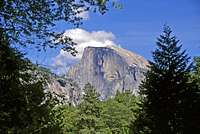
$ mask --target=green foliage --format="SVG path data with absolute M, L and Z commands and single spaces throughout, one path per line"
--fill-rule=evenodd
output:
M 196 81 L 197 84 L 200 89 L 200 57 L 195 57 L 194 60 L 194 68 L 191 74 L 191 79 Z
M 172 31 L 168 26 L 165 26 L 163 35 L 160 35 L 160 38 L 158 38 L 157 45 L 158 48 L 153 52 L 153 58 L 154 62 L 150 62 L 150 68 L 146 75 L 146 79 L 141 86 L 141 92 L 140 92 L 144 99 L 143 106 L 141 106 L 142 109 L 139 113 L 136 121 L 132 123 L 132 128 L 133 132 L 138 133 L 168 134 L 171 133 L 187 133 L 191 132 L 196 133 L 197 131 L 191 128 L 192 122 L 196 119 L 194 119 L 191 111 L 195 108 L 194 111 L 196 117 L 198 112 L 199 114 L 199 109 L 194 107 L 197 106 L 195 102 L 200 99 L 197 94 L 196 86 L 191 82 L 189 83 L 189 69 L 187 64 L 189 59 L 185 52 L 186 51 L 181 51 L 181 46 L 178 45 L 179 40 L 176 39 L 176 37 L 171 35 Z
M 104 125 L 101 119 L 101 116 L 102 108 L 100 104 L 99 96 L 95 89 L 89 84 L 87 84 L 84 89 L 85 93 L 83 97 L 83 102 L 79 105 L 79 109 L 77 121 L 76 125 L 77 129 L 76 132 L 82 134 L 88 134 L 101 133 L 102 131 L 103 125 Z
M 76 107 L 65 105 L 62 105 L 58 106 L 53 109 L 52 110 L 50 116 L 51 114 L 51 122 L 52 126 L 58 126 L 58 128 L 62 128 L 57 130 L 60 130 L 56 132 L 59 134 L 74 134 L 74 133 L 76 126 L 75 127 L 76 122 L 75 122 L 78 115 L 78 109 Z
M 47 123 L 49 119 L 49 111 L 52 106 L 47 97 L 43 91 L 43 81 L 37 79 L 29 72 L 34 70 L 33 69 L 30 63 L 27 59 L 24 59 L 22 54 L 17 51 L 9 46 L 9 42 L 3 33 L 1 31 L 0 40 L 0 69 L 0 125 L 0 133 L 28 133 L 37 132 L 37 133 L 41 132 L 46 131 L 47 127 Z
M 30 0 L 23 1 L 3 0 L 0 3 L 0 66 L 0 133 L 18 133 L 22 134 L 33 133 L 46 133 L 50 134 L 71 133 L 106 133 L 110 132 L 104 125 L 104 123 L 101 119 L 102 108 L 99 101 L 98 96 L 92 88 L 91 86 L 85 88 L 86 94 L 83 101 L 78 109 L 71 106 L 60 106 L 54 107 L 55 103 L 51 94 L 44 94 L 44 83 L 43 75 L 49 74 L 49 70 L 39 69 L 44 72 L 41 76 L 36 75 L 35 68 L 27 59 L 23 58 L 23 54 L 11 47 L 19 44 L 23 46 L 34 45 L 40 52 L 41 48 L 45 49 L 47 46 L 51 48 L 56 47 L 60 44 L 63 44 L 62 48 L 74 55 L 78 52 L 75 49 L 75 43 L 70 38 L 66 37 L 59 41 L 63 33 L 57 33 L 51 29 L 59 22 L 64 21 L 73 24 L 77 26 L 81 24 L 81 18 L 79 16 L 80 13 L 90 10 L 94 11 L 98 10 L 102 14 L 107 11 L 107 4 L 110 0 L 79 0 L 81 1 L 73 0 L 42 0 L 38 1 Z
M 190 79 L 188 83 L 190 87 L 189 93 L 185 96 L 184 115 L 184 133 L 186 134 L 192 132 L 195 134 L 198 134 L 200 130 L 200 125 L 199 127 L 200 121 L 200 116 L 199 118 L 200 110 L 200 75 L 200 59 L 199 57 L 195 57 L 194 60 L 194 67 L 191 73 L 190 74 Z
M 131 121 L 131 120 L 135 120 L 136 116 L 136 112 L 139 107 L 138 108 L 137 102 L 139 102 L 138 98 L 137 98 L 127 91 L 128 92 L 122 93 L 117 92 L 116 96 L 115 97 L 110 99 L 103 103 L 103 108 L 104 106 L 103 112 L 103 116 L 102 114 L 103 119 L 106 124 L 106 125 L 110 130 L 112 134 L 128 134 L 129 132 L 129 128 Z
M 136 119 L 131 122 L 130 127 L 130 134 L 151 134 L 152 132 L 150 128 L 152 127 L 153 123 L 151 119 L 153 118 L 148 116 L 150 115 L 147 115 L 145 111 L 142 109 L 144 107 L 141 107 L 141 109 L 138 110 L 136 115 Z
M 62 105 L 55 108 L 53 110 L 51 113 L 52 117 L 52 124 L 54 124 L 54 126 L 59 126 L 61 129 L 60 133 L 67 134 L 122 134 L 126 134 L 130 133 L 129 128 L 131 121 L 135 121 L 139 107 L 140 100 L 129 92 L 121 93 L 117 93 L 116 97 L 108 99 L 109 100 L 102 101 L 98 100 L 99 96 L 94 89 L 90 84 L 87 84 L 84 89 L 85 93 L 85 94 L 82 101 L 80 105 L 74 107 L 70 105 L 66 105 L 64 106 Z
M 59 44 L 62 44 L 63 49 L 67 50 L 73 54 L 77 53 L 74 48 L 75 43 L 68 37 L 62 40 L 56 42 L 54 41 L 62 36 L 62 33 L 56 33 L 56 31 L 53 31 L 53 27 L 59 22 L 63 22 L 70 23 L 74 24 L 76 26 L 80 25 L 82 18 L 78 16 L 81 13 L 90 10 L 94 11 L 98 10 L 102 14 L 107 11 L 107 6 L 108 0 L 67 0 L 25 0 L 27 1 L 19 0 L 18 1 L 12 0 L 1 0 L 0 5 L 0 29 L 7 35 L 9 40 L 12 45 L 17 44 L 24 46 L 33 45 L 39 49 L 37 50 L 41 50 L 41 48 L 46 48 L 47 46 L 51 47 L 55 47 Z

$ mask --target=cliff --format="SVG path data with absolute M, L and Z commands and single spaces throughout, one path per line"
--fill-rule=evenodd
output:
M 111 46 L 107 47 L 89 47 L 85 48 L 81 61 L 77 64 L 71 67 L 70 68 L 67 74 L 67 76 L 77 83 L 78 83 L 79 87 L 83 88 L 85 84 L 89 83 L 93 85 L 97 90 L 100 94 L 102 99 L 106 99 L 106 98 L 114 96 L 117 90 L 121 91 L 119 92 L 124 92 L 125 90 L 129 90 L 136 94 L 137 91 L 140 83 L 143 78 L 144 80 L 144 74 L 143 74 L 147 69 L 148 62 L 142 57 L 127 50 L 114 46 Z

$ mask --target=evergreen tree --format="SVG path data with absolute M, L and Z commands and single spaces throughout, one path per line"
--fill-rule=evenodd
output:
M 191 79 L 195 81 L 195 84 L 196 82 L 198 86 L 200 89 L 200 57 L 195 57 L 193 62 L 194 66 L 191 74 Z
M 99 95 L 95 90 L 94 87 L 87 83 L 84 89 L 85 94 L 84 94 L 83 98 L 83 102 L 79 105 L 79 111 L 78 115 L 79 115 L 76 122 L 77 122 L 76 126 L 77 128 L 76 132 L 80 134 L 92 134 L 101 133 L 103 134 L 103 132 L 105 128 L 103 127 L 104 125 L 103 121 L 101 119 L 101 115 L 102 109 L 100 104 Z
M 147 118 L 148 118 L 154 123 L 150 126 L 151 133 L 156 134 L 173 134 L 182 133 L 184 125 L 183 123 L 185 98 L 188 93 L 190 92 L 187 87 L 188 87 L 188 72 L 189 70 L 187 64 L 189 59 L 185 52 L 186 51 L 181 51 L 181 45 L 179 45 L 179 40 L 177 40 L 175 36 L 172 36 L 172 30 L 167 26 L 165 25 L 163 33 L 157 40 L 158 40 L 156 44 L 158 48 L 153 52 L 153 62 L 150 62 L 149 71 L 147 71 L 146 78 L 141 87 L 141 93 L 144 97 L 144 110 Z
M 187 94 L 185 98 L 184 111 L 184 133 L 187 134 L 192 132 L 194 134 L 198 134 L 200 131 L 200 125 L 199 127 L 200 121 L 200 86 L 200 59 L 199 57 L 195 57 L 194 60 L 194 67 L 191 73 L 190 74 L 190 79 L 189 84 L 190 88 L 190 92 L 188 93 Z
M 68 105 L 59 105 L 61 106 L 54 107 L 54 108 L 51 113 L 51 124 L 53 124 L 53 126 L 58 126 L 60 128 L 58 134 L 74 134 L 75 132 L 76 125 L 75 122 L 78 115 L 78 111 L 77 107 L 72 106 Z
M 33 68 L 28 60 L 23 58 L 23 55 L 9 45 L 9 43 L 5 35 L 1 31 L 0 36 L 0 76 L 0 129 L 0 133 L 4 134 L 5 133 L 16 133 L 14 134 L 23 133 L 34 133 L 32 132 L 38 133 L 47 128 L 47 124 L 49 117 L 50 105 L 48 105 L 48 99 L 45 97 L 43 85 L 43 81 L 38 79 L 34 78 L 30 72 Z M 46 99 L 46 104 L 45 102 Z
M 111 132 L 113 134 L 128 134 L 129 132 L 129 126 L 131 122 L 131 120 L 135 120 L 135 112 L 138 108 L 137 102 L 138 102 L 137 98 L 129 92 L 121 93 L 118 90 L 117 93 L 115 97 L 109 99 L 103 103 L 103 111 L 102 118 Z

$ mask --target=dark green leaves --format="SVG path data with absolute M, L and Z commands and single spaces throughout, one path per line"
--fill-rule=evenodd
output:
M 50 46 L 53 47 L 57 47 L 57 44 L 55 44 L 55 40 L 59 39 L 61 37 L 57 35 L 63 32 L 58 33 L 53 29 L 57 22 L 63 21 L 67 23 L 70 23 L 76 26 L 80 25 L 82 18 L 78 16 L 82 12 L 90 10 L 97 10 L 101 13 L 105 13 L 107 9 L 106 6 L 109 0 L 78 0 L 80 1 L 74 0 L 25 0 L 27 1 L 20 0 L 16 1 L 12 0 L 2 0 L 0 4 L 0 27 L 7 36 L 10 43 L 14 45 L 20 45 L 24 46 L 33 45 L 40 50 L 45 49 Z M 62 46 L 62 48 L 66 49 L 70 52 L 74 54 L 74 43 L 68 39 L 63 42 L 56 42 Z

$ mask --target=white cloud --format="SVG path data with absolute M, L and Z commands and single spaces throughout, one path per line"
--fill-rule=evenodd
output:
M 78 52 L 77 56 L 73 56 L 69 53 L 65 51 L 61 50 L 60 51 L 58 55 L 54 58 L 54 61 L 53 66 L 54 66 L 57 73 L 61 74 L 66 72 L 69 66 L 76 63 L 81 59 L 84 49 L 85 48 L 89 46 L 98 47 L 105 47 L 111 45 L 116 45 L 114 41 L 115 37 L 111 32 L 101 31 L 95 31 L 89 32 L 83 29 L 78 28 L 74 29 L 66 30 L 63 36 L 71 37 L 76 44 L 77 42 L 76 49 Z

